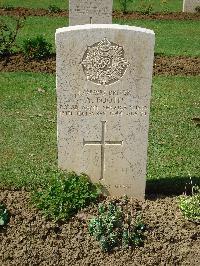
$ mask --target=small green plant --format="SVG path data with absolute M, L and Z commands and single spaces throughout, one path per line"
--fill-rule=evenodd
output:
M 52 45 L 45 40 L 43 36 L 38 36 L 33 38 L 25 40 L 23 43 L 23 47 L 22 45 L 24 56 L 28 59 L 36 59 L 36 60 L 40 59 L 44 59 L 48 58 L 51 54 Z
M 169 7 L 167 5 L 169 2 L 169 0 L 161 0 L 160 3 L 161 7 L 162 5 L 162 9 L 163 11 L 161 12 L 165 13 L 169 13 Z
M 54 5 L 50 5 L 48 8 L 48 11 L 51 13 L 58 13 L 62 11 L 59 7 Z
M 140 5 L 141 13 L 144 15 L 150 15 L 152 13 L 153 9 L 153 4 L 152 0 L 142 0 Z
M 144 240 L 143 231 L 144 233 L 145 226 L 142 220 L 141 216 L 137 216 L 134 222 L 133 218 L 123 213 L 121 208 L 117 207 L 113 202 L 108 204 L 99 204 L 98 211 L 99 215 L 93 218 L 89 221 L 88 228 L 90 235 L 94 236 L 97 241 L 99 241 L 102 250 L 107 252 L 120 245 L 125 248 L 132 246 L 138 246 L 142 244 Z
M 23 27 L 25 19 L 24 17 L 23 19 L 19 17 L 20 18 L 13 18 L 13 23 L 11 24 L 15 26 L 13 27 L 12 25 L 12 27 L 8 24 L 2 20 L 0 20 L 0 57 L 4 57 L 8 56 L 13 53 L 13 49 L 18 46 L 16 46 L 16 40 L 19 30 Z
M 200 6 L 197 6 L 195 9 L 196 12 L 199 13 L 200 13 Z
M 150 4 L 146 6 L 141 13 L 145 15 L 150 15 L 151 14 L 153 10 L 153 6 Z
M 200 222 L 200 187 L 196 186 L 193 186 L 192 189 L 192 194 L 191 196 L 183 195 L 179 197 L 179 206 L 181 211 L 185 218 L 194 222 Z
M 133 0 L 119 0 L 119 1 L 121 8 L 122 11 L 125 15 L 128 11 L 128 7 L 129 3 L 133 2 Z
M 10 11 L 14 9 L 14 6 L 13 6 L 9 4 L 5 5 L 3 5 L 2 8 L 3 9 L 6 11 Z
M 56 176 L 52 178 L 49 182 L 41 191 L 33 192 L 32 196 L 32 200 L 36 207 L 38 207 L 44 214 L 46 216 L 55 220 L 62 220 L 67 219 L 74 215 L 79 210 L 83 208 L 96 201 L 100 195 L 101 191 L 100 187 L 90 182 L 88 177 L 84 174 L 78 175 L 73 172 L 60 176 Z
M 1 227 L 7 224 L 9 219 L 9 215 L 7 210 L 5 206 L 1 203 L 0 204 L 0 227 Z

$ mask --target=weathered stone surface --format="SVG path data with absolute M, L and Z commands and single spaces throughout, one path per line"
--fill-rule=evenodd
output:
M 69 0 L 69 25 L 71 26 L 75 25 L 90 24 L 111 24 L 112 22 L 112 8 L 113 0 Z
M 194 9 L 199 6 L 200 8 L 200 0 L 184 0 L 183 3 L 183 12 L 197 13 L 195 12 L 198 12 Z
M 57 63 L 58 139 L 58 163 L 60 168 L 88 174 L 93 182 L 101 182 L 105 187 L 106 192 L 111 195 L 121 196 L 125 194 L 143 199 L 145 192 L 145 184 L 149 119 L 154 46 L 154 33 L 150 30 L 135 27 L 116 25 L 84 25 L 58 29 L 56 35 Z

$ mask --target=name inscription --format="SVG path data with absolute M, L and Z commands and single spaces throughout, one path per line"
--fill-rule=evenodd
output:
M 130 90 L 113 91 L 115 90 L 104 90 L 100 89 L 98 90 L 87 90 L 83 92 L 74 93 L 72 98 L 73 100 L 60 103 L 59 108 L 60 106 L 60 114 L 67 116 L 96 116 L 101 115 L 122 116 L 122 115 L 129 116 L 147 116 L 147 106 L 141 104 L 139 99 L 132 96 Z

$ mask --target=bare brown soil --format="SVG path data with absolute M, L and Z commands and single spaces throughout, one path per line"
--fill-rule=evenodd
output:
M 200 57 L 194 57 L 176 56 L 172 57 L 162 56 L 155 56 L 154 65 L 154 75 L 178 75 L 193 76 L 200 75 Z
M 181 56 L 170 57 L 164 56 L 155 56 L 154 67 L 154 75 L 180 75 L 193 76 L 200 75 L 200 57 L 193 57 L 193 58 Z M 0 59 L 0 71 L 3 72 L 25 71 L 51 73 L 55 73 L 56 64 L 55 59 L 55 55 L 50 58 L 46 60 L 38 60 L 40 61 L 32 60 L 26 60 L 22 54 L 16 54 L 4 59 Z
M 143 14 L 140 12 L 129 12 L 125 14 L 121 12 L 117 11 L 113 11 L 113 17 L 117 19 L 151 19 L 156 20 L 154 19 L 161 20 L 200 20 L 200 13 L 187 13 L 179 12 L 161 13 L 155 12 L 157 13 L 147 14 Z M 1 16 L 5 15 L 12 16 L 41 16 L 60 17 L 68 17 L 68 11 L 63 10 L 59 12 L 56 13 L 50 12 L 46 9 L 35 9 L 29 8 L 17 7 L 10 10 L 6 10 L 5 8 L 0 8 L 0 14 Z
M 22 54 L 17 54 L 9 57 L 4 58 L 0 60 L 0 71 L 3 72 L 14 72 L 18 71 L 33 72 L 54 73 L 55 73 L 56 69 L 56 60 L 55 55 L 45 60 L 26 60 Z
M 146 19 L 153 20 L 200 20 L 200 13 L 186 13 L 180 12 L 160 13 L 158 12 L 150 14 L 143 14 L 140 12 L 130 12 L 126 14 L 124 14 L 121 12 L 115 12 L 117 11 L 113 12 L 113 17 L 117 19 L 125 19 L 123 20 L 132 19 L 143 19 L 148 20 Z
M 4 266 L 29 265 L 54 265 L 80 266 L 89 265 L 116 266 L 143 265 L 147 266 L 164 265 L 186 265 L 195 266 L 200 265 L 200 225 L 185 220 L 179 210 L 177 203 L 177 197 L 169 197 L 149 198 L 144 202 L 130 201 L 126 203 L 122 200 L 115 200 L 117 204 L 122 206 L 125 213 L 129 213 L 138 210 L 142 210 L 143 215 L 147 228 L 144 245 L 140 247 L 126 250 L 116 248 L 112 253 L 103 253 L 99 247 L 98 243 L 88 234 L 87 225 L 89 219 L 97 213 L 97 206 L 90 207 L 83 210 L 68 222 L 58 223 L 46 220 L 40 213 L 29 204 L 30 194 L 24 191 L 16 191 L 0 190 L 0 200 L 6 205 L 10 212 L 11 216 L 9 224 L 5 228 L 0 230 L 0 265 Z

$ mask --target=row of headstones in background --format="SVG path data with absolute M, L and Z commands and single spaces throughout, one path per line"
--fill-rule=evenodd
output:
M 75 25 L 90 24 L 111 24 L 112 22 L 112 10 L 113 0 L 69 0 L 69 25 L 71 26 Z M 195 8 L 199 6 L 200 8 L 200 0 L 183 0 L 183 12 L 196 12 Z
M 112 10 L 113 0 L 69 0 L 69 25 L 71 26 L 75 25 L 92 24 L 112 24 Z
M 200 8 L 200 0 L 184 0 L 183 3 L 183 12 L 189 12 L 194 13 L 198 11 L 194 10 L 198 7 Z

